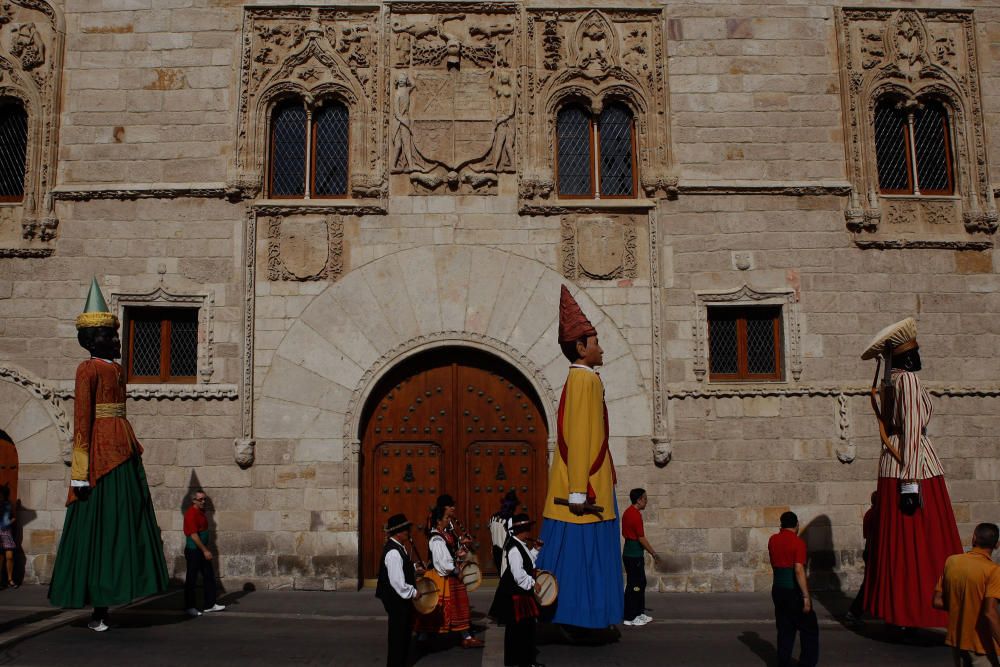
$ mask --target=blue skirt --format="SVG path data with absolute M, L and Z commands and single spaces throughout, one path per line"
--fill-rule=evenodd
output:
M 540 536 L 544 543 L 535 566 L 551 572 L 557 580 L 559 593 L 553 623 L 600 629 L 623 621 L 623 581 L 617 500 L 615 500 L 615 519 L 591 524 L 577 524 L 544 518 Z

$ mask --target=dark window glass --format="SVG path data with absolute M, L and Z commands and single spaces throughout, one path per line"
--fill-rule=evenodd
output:
M 729 375 L 738 373 L 737 352 L 737 320 L 720 313 L 710 318 L 709 326 L 710 338 L 710 367 L 712 375 L 721 374 Z
M 347 193 L 348 153 L 348 110 L 343 104 L 333 104 L 319 108 L 314 114 L 313 118 L 315 143 L 314 144 L 314 194 L 318 196 L 343 195 Z
M 781 308 L 772 306 L 755 306 L 751 307 L 708 307 L 709 329 L 709 367 L 711 380 L 726 381 L 780 380 L 783 374 L 781 360 Z
M 557 161 L 559 194 L 564 195 L 577 195 L 588 196 L 593 194 L 592 176 L 591 133 L 591 124 L 589 115 L 581 108 L 576 106 L 569 106 L 560 110 L 557 117 L 557 128 L 558 150 Z
M 197 374 L 198 358 L 198 310 L 194 308 L 128 308 L 125 313 L 127 334 L 125 345 L 129 382 L 194 382 Z
M 619 104 L 608 105 L 602 112 L 599 121 L 601 194 L 612 196 L 629 196 L 633 194 L 634 182 L 633 173 L 632 138 L 632 115 L 628 108 Z
M 270 195 L 276 197 L 304 196 L 305 185 L 306 112 L 299 99 L 278 105 L 273 112 L 272 122 L 271 183 Z
M 27 135 L 27 115 L 20 102 L 8 99 L 0 102 L 0 201 L 19 201 L 23 200 Z
M 932 101 L 924 103 L 923 107 L 915 110 L 913 121 L 914 140 L 918 178 L 917 183 L 921 193 L 944 194 L 952 194 L 950 157 L 947 115 L 941 104 Z
M 874 127 L 877 164 L 880 190 L 884 193 L 899 193 L 912 192 L 909 158 L 906 115 L 900 110 L 896 109 L 893 101 L 885 100 L 876 105 Z

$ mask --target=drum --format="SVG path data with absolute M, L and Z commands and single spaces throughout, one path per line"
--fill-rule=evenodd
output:
M 421 595 L 413 600 L 413 605 L 416 611 L 421 614 L 430 614 L 438 605 L 441 587 L 435 581 L 431 576 L 421 576 L 416 579 L 415 586 Z
M 551 606 L 556 600 L 558 596 L 558 584 L 553 574 L 547 571 L 539 570 L 535 578 L 536 583 L 540 585 L 540 590 L 536 591 L 534 595 L 537 602 L 540 606 L 545 607 Z
M 466 587 L 469 593 L 478 589 L 482 582 L 482 572 L 477 562 L 467 562 L 462 567 L 460 573 L 460 579 Z

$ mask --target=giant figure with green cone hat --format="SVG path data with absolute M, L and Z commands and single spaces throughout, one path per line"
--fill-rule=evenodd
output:
M 79 342 L 92 356 L 77 367 L 74 400 L 74 438 L 66 516 L 49 591 L 50 603 L 65 608 L 95 607 L 89 627 L 98 632 L 108 629 L 108 608 L 166 590 L 168 577 L 161 538 L 141 458 L 143 451 L 126 416 L 126 383 L 123 369 L 116 361 L 121 351 L 117 317 L 109 311 L 95 277 L 91 285 L 84 312 L 76 318 Z

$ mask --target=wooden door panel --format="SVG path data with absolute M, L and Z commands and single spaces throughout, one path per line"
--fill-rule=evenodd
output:
M 529 384 L 510 367 L 487 354 L 461 348 L 446 348 L 409 359 L 391 372 L 372 393 L 366 406 L 361 456 L 361 569 L 363 578 L 376 577 L 384 535 L 382 528 L 390 516 L 403 511 L 415 525 L 414 538 L 421 556 L 427 557 L 426 540 L 422 530 L 428 512 L 439 494 L 450 493 L 457 502 L 459 517 L 479 545 L 480 563 L 488 573 L 493 573 L 488 519 L 499 507 L 502 496 L 513 487 L 521 498 L 523 510 L 540 520 L 547 476 L 547 428 Z

